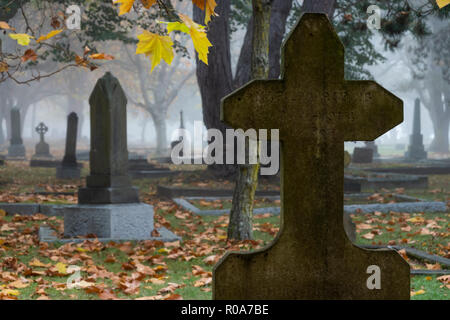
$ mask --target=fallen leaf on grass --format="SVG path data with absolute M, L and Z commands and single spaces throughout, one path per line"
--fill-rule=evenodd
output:
M 420 289 L 422 290 L 415 291 L 411 291 L 411 297 L 413 296 L 425 294 L 426 292 L 427 291 Z
M 369 240 L 372 240 L 374 238 L 375 234 L 374 234 L 370 232 L 365 234 L 361 237 Z
M 445 284 L 449 284 L 448 283 L 450 284 L 450 273 L 449 275 L 445 275 L 435 278 L 439 281 Z
M 433 264 L 429 264 L 425 263 L 427 269 L 430 270 L 441 270 L 441 265 L 439 263 Z
M 50 262 L 49 264 L 45 264 L 40 261 L 36 258 L 33 258 L 29 263 L 28 265 L 31 267 L 43 267 L 47 268 L 51 266 Z
M 182 296 L 178 294 L 173 294 L 169 295 L 170 296 L 164 298 L 164 300 L 183 300 Z

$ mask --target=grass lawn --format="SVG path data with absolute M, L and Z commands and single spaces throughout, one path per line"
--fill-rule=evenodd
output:
M 157 180 L 137 180 L 133 182 L 140 188 L 141 201 L 154 205 L 156 227 L 165 226 L 182 237 L 182 242 L 166 243 L 147 241 L 119 243 L 99 243 L 93 239 L 80 244 L 38 243 L 38 229 L 41 224 L 48 224 L 61 235 L 63 231 L 63 222 L 61 218 L 40 215 L 28 216 L 12 216 L 0 211 L 0 298 L 7 299 L 211 299 L 212 267 L 226 251 L 250 250 L 260 248 L 271 242 L 279 230 L 280 217 L 266 214 L 254 216 L 254 241 L 228 242 L 226 238 L 228 216 L 196 216 L 173 203 L 156 197 L 156 183 L 168 182 L 168 178 Z M 354 216 L 358 229 L 358 243 L 405 243 L 431 253 L 449 257 L 449 217 L 448 213 L 426 214 L 399 214 Z M 74 190 L 83 184 L 83 180 L 69 181 L 59 181 L 53 177 L 55 169 L 28 168 L 26 163 L 8 163 L 7 167 L 0 167 L 0 201 L 55 203 L 76 203 L 76 196 L 27 195 L 38 188 L 51 192 L 65 192 Z M 449 299 L 449 288 L 435 276 L 412 276 L 411 281 L 412 299 Z M 223 183 L 211 182 L 208 177 L 197 172 L 190 172 L 186 180 L 189 186 L 206 187 L 219 184 L 223 189 Z M 66 283 L 68 279 L 77 275 L 78 269 L 80 273 L 79 289 L 69 288 Z M 423 262 L 410 260 L 411 265 L 428 268 Z M 262 182 L 261 188 L 276 188 L 276 184 Z M 171 177 L 175 183 L 184 183 L 182 177 Z M 367 239 L 364 234 L 373 234 L 373 239 Z M 84 168 L 83 175 L 88 173 Z M 389 199 L 387 195 L 380 196 Z

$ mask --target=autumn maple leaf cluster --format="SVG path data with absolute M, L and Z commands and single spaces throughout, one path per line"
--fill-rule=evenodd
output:
M 186 15 L 179 13 L 177 15 L 179 20 L 172 22 L 166 22 L 167 26 L 167 35 L 162 35 L 145 30 L 138 36 L 138 41 L 136 54 L 144 54 L 151 60 L 152 64 L 151 71 L 163 60 L 170 65 L 174 56 L 173 42 L 169 34 L 174 31 L 179 31 L 189 35 L 193 42 L 194 47 L 200 60 L 208 65 L 208 57 L 209 49 L 212 45 L 207 37 L 206 30 L 206 26 L 201 25 L 194 22 L 191 18 Z M 217 16 L 214 10 L 217 5 L 215 0 L 192 0 L 193 3 L 201 9 L 205 11 L 205 25 L 211 21 L 211 16 Z M 136 1 L 140 1 L 144 7 L 148 9 L 158 2 L 155 0 L 118 0 L 113 3 L 120 4 L 119 15 L 121 15 L 129 12 Z

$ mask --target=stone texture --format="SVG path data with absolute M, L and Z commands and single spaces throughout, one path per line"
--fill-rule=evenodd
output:
M 127 124 L 127 115 L 126 108 L 127 100 L 119 81 L 108 72 L 103 77 L 99 79 L 89 99 L 90 105 L 91 135 L 90 168 L 90 174 L 86 180 L 87 187 L 79 189 L 79 203 L 84 204 L 88 204 L 131 203 L 135 203 L 139 202 L 138 192 L 136 188 L 132 187 L 130 178 L 128 174 Z
M 25 159 L 25 148 L 23 144 L 23 141 L 21 137 L 21 127 L 20 110 L 16 108 L 12 108 L 10 116 L 11 116 L 11 136 L 10 145 L 8 149 L 8 159 Z
M 352 161 L 354 163 L 372 163 L 373 159 L 373 150 L 372 148 L 364 147 L 355 147 L 353 152 Z
M 35 153 L 32 158 L 33 159 L 52 159 L 53 157 L 50 153 L 50 148 L 49 146 L 45 141 L 44 135 L 48 132 L 48 127 L 42 122 L 36 127 L 36 131 L 40 136 L 40 140 L 38 144 L 37 143 L 35 149 Z
M 56 177 L 60 179 L 79 179 L 81 171 L 80 167 L 77 162 L 76 155 L 77 134 L 78 130 L 78 117 L 76 113 L 73 112 L 68 116 L 67 125 L 65 153 L 65 154 L 61 165 L 57 167 L 56 173 Z
M 39 230 L 39 242 L 47 242 L 70 243 L 80 243 L 86 240 L 85 238 L 58 238 L 55 233 L 53 229 L 52 229 L 47 226 L 41 226 Z M 157 229 L 159 236 L 150 236 L 145 240 L 152 240 L 166 242 L 180 241 L 181 237 L 175 234 L 169 230 L 163 227 Z M 98 238 L 98 241 L 106 243 L 112 241 L 117 242 L 134 240 L 136 239 L 128 239 L 102 238 Z
M 188 200 L 195 199 L 203 199 L 209 201 L 213 201 L 218 199 L 222 199 L 225 197 L 190 197 L 185 199 L 181 198 L 176 198 L 172 199 L 174 202 L 183 208 L 195 214 L 200 215 L 221 215 L 230 213 L 230 209 L 200 209 L 189 202 Z M 262 208 L 254 208 L 253 211 L 254 214 L 262 214 L 269 213 L 275 215 L 280 215 L 280 207 L 264 207 Z
M 407 151 L 405 154 L 405 159 L 411 161 L 417 161 L 422 160 L 427 158 L 427 153 L 424 148 L 423 140 L 423 136 L 421 133 L 421 127 L 420 104 L 420 100 L 416 98 L 415 102 L 413 124 L 413 131 L 410 137 L 410 143 Z
M 348 205 L 344 206 L 344 212 L 349 213 L 369 213 L 377 211 L 385 213 L 389 213 L 390 211 L 411 213 L 418 212 L 447 212 L 447 207 L 445 202 L 427 202 L 404 202 L 388 204 L 362 204 Z
M 153 207 L 149 205 L 140 203 L 133 204 L 88 205 L 65 206 L 53 207 L 53 215 L 63 215 L 58 213 L 60 210 L 64 216 L 64 236 L 68 237 L 85 236 L 89 234 L 94 234 L 99 238 L 125 239 L 142 240 L 149 238 L 154 227 L 153 214 Z
M 281 180 L 282 218 L 280 232 L 272 244 L 262 250 L 246 253 L 227 253 L 215 267 L 213 275 L 213 298 L 220 299 L 410 299 L 410 266 L 397 252 L 390 250 L 369 251 L 354 246 L 345 233 L 343 223 L 343 189 L 344 141 L 371 141 L 403 121 L 402 101 L 373 81 L 344 81 L 344 48 L 327 17 L 322 14 L 304 14 L 284 45 L 283 80 L 261 80 L 253 81 L 224 99 L 222 107 L 222 119 L 234 128 L 255 129 L 279 128 L 281 143 Z M 373 264 L 380 268 L 381 284 L 380 289 L 368 289 L 367 283 L 371 275 L 366 272 Z
M 0 203 L 0 209 L 5 211 L 6 212 L 10 215 L 18 214 L 23 215 L 32 215 L 38 213 L 40 208 L 40 205 L 35 203 Z

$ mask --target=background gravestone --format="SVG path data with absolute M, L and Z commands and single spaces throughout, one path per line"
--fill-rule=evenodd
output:
M 380 157 L 380 154 L 378 152 L 378 147 L 375 143 L 375 141 L 366 141 L 365 143 L 365 147 L 368 148 L 372 149 L 373 151 L 373 157 L 378 157 L 376 158 Z
M 259 129 L 279 128 L 281 144 L 281 226 L 280 231 L 273 243 L 264 249 L 247 253 L 227 253 L 215 267 L 213 275 L 213 297 L 217 299 L 410 299 L 410 269 L 408 263 L 394 250 L 367 251 L 353 245 L 346 236 L 343 225 L 343 183 L 344 141 L 371 141 L 403 121 L 402 101 L 372 81 L 344 81 L 344 48 L 325 14 L 304 14 L 284 46 L 284 70 L 282 80 L 265 80 L 253 81 L 224 99 L 222 109 L 222 118 L 228 125 L 246 130 L 250 128 Z
M 364 147 L 355 147 L 353 151 L 352 160 L 353 163 L 372 163 L 373 161 L 373 150 L 372 148 Z
M 38 134 L 39 134 L 40 138 L 40 140 L 38 144 L 37 143 L 35 149 L 35 153 L 32 158 L 33 159 L 52 159 L 53 157 L 50 153 L 50 149 L 49 145 L 45 141 L 45 135 L 48 131 L 48 128 L 42 121 L 35 129 Z
M 68 117 L 67 124 L 66 141 L 65 150 L 65 154 L 63 159 L 61 165 L 57 167 L 56 175 L 58 179 L 80 179 L 80 165 L 77 163 L 76 154 L 77 134 L 78 130 L 78 117 L 76 113 L 72 112 Z
M 183 138 L 184 137 L 180 136 L 175 139 L 177 140 L 172 141 L 171 144 L 171 149 L 172 151 L 174 147 L 180 143 L 184 142 L 183 141 Z M 185 129 L 183 115 L 183 111 L 180 111 L 180 125 L 179 129 L 181 130 Z M 183 151 L 181 150 L 179 154 L 180 157 L 183 157 Z
M 78 189 L 79 204 L 74 206 L 62 206 L 54 209 L 56 213 L 61 210 L 64 215 L 64 234 L 65 238 L 82 237 L 92 234 L 104 240 L 138 240 L 155 239 L 165 241 L 179 240 L 180 238 L 163 227 L 158 230 L 160 236 L 154 238 L 151 233 L 154 229 L 153 207 L 139 202 L 137 189 L 132 187 L 128 172 L 127 127 L 126 97 L 118 80 L 108 72 L 98 80 L 89 100 L 90 106 L 91 130 L 90 174 L 87 178 L 87 187 Z
M 106 73 L 97 83 L 89 99 L 90 106 L 91 134 L 90 169 L 90 174 L 86 180 L 86 188 L 79 189 L 79 203 L 84 203 L 88 204 L 97 203 L 101 204 L 118 203 L 135 203 L 139 202 L 138 192 L 136 188 L 132 187 L 128 172 L 127 126 L 126 120 L 127 116 L 126 106 L 127 102 L 125 94 L 117 79 L 113 77 L 110 73 Z
M 11 136 L 10 145 L 8 149 L 8 159 L 25 159 L 25 148 L 23 144 L 23 141 L 21 137 L 21 127 L 20 110 L 16 108 L 11 108 Z
M 405 154 L 405 160 L 416 161 L 422 160 L 427 158 L 427 153 L 425 150 L 423 142 L 423 136 L 421 133 L 421 119 L 420 104 L 420 100 L 417 98 L 415 101 L 414 113 L 413 124 L 413 128 L 412 133 L 410 137 L 410 143 L 407 151 Z

